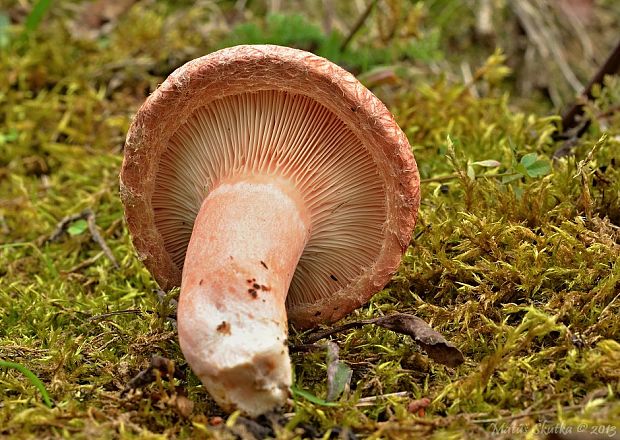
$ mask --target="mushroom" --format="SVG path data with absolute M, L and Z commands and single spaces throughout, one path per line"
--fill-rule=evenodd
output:
M 224 49 L 194 60 L 175 70 L 142 105 L 129 129 L 120 179 L 120 188 L 128 227 L 139 256 L 164 291 L 181 285 L 177 320 L 180 346 L 190 366 L 221 407 L 257 416 L 285 403 L 291 383 L 291 368 L 287 345 L 288 322 L 301 329 L 335 321 L 364 304 L 389 281 L 409 243 L 419 207 L 419 174 L 409 143 L 385 106 L 349 73 L 325 59 L 300 50 L 270 45 L 249 45 Z

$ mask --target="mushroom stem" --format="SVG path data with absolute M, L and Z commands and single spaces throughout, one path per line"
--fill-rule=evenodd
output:
M 289 181 L 271 176 L 253 176 L 249 178 L 221 183 L 211 191 L 203 203 L 195 221 L 184 264 L 178 315 L 178 329 L 181 348 L 191 367 L 221 407 L 229 410 L 239 409 L 253 417 L 285 403 L 291 383 L 291 369 L 287 343 L 287 317 L 285 303 L 290 283 L 310 233 L 310 218 L 302 198 Z

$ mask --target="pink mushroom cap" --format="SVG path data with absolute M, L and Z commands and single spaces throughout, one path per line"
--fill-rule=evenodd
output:
M 140 258 L 164 290 L 180 286 L 185 255 L 196 217 L 205 198 L 219 183 L 245 175 L 281 176 L 294 182 L 310 216 L 311 232 L 292 279 L 286 302 L 289 321 L 299 329 L 336 321 L 364 304 L 389 281 L 410 241 L 420 202 L 418 170 L 408 140 L 384 105 L 351 74 L 328 60 L 304 51 L 272 45 L 255 45 L 227 48 L 191 61 L 174 71 L 148 98 L 139 110 L 128 133 L 120 179 L 120 191 L 128 227 Z

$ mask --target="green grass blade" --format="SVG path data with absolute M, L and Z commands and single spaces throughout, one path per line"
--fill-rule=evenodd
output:
M 27 34 L 36 31 L 45 14 L 51 5 L 52 0 L 39 0 L 34 6 L 32 10 L 28 16 L 25 23 L 25 33 Z
M 6 361 L 0 360 L 0 367 L 16 369 L 29 379 L 30 382 L 38 389 L 42 396 L 44 403 L 50 408 L 54 405 L 42 381 L 33 373 L 29 369 L 22 365 L 17 363 Z
M 294 397 L 301 397 L 315 404 L 323 406 L 338 406 L 339 404 L 335 402 L 329 402 L 316 396 L 309 392 L 305 390 L 296 387 L 292 385 L 291 390 Z

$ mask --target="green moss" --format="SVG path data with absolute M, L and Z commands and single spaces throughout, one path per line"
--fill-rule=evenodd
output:
M 575 148 L 576 158 L 550 159 L 561 144 L 551 138 L 559 118 L 519 111 L 507 91 L 505 59 L 497 52 L 479 69 L 474 82 L 465 86 L 448 75 L 436 78 L 415 73 L 405 49 L 415 27 L 413 21 L 396 25 L 400 46 L 378 39 L 372 53 L 389 46 L 391 51 L 354 66 L 363 69 L 386 63 L 399 63 L 399 86 L 381 85 L 375 90 L 392 109 L 412 144 L 421 172 L 423 200 L 415 236 L 392 283 L 349 319 L 368 318 L 396 310 L 417 314 L 462 349 L 468 361 L 454 370 L 429 361 L 406 337 L 370 325 L 336 336 L 341 359 L 354 370 L 350 391 L 332 408 L 297 397 L 289 415 L 275 421 L 278 438 L 335 435 L 344 427 L 371 438 L 404 438 L 433 434 L 436 438 L 522 436 L 544 437 L 541 426 L 608 428 L 620 421 L 620 350 L 619 339 L 620 241 L 620 116 L 614 109 L 620 94 L 620 81 L 611 78 L 586 110 L 594 122 Z M 129 119 L 149 92 L 178 65 L 227 42 L 225 22 L 233 7 L 205 9 L 154 2 L 136 4 L 111 32 L 93 42 L 74 39 L 68 29 L 72 11 L 51 7 L 39 28 L 23 40 L 22 25 L 0 27 L 0 70 L 8 80 L 0 83 L 0 359 L 24 365 L 43 381 L 56 406 L 47 409 L 36 387 L 15 369 L 0 369 L 0 435 L 13 438 L 48 437 L 95 438 L 233 437 L 228 429 L 212 426 L 210 417 L 222 415 L 183 360 L 169 316 L 174 291 L 163 300 L 155 293 L 156 285 L 133 251 L 122 217 L 117 178 Z M 183 416 L 169 383 L 161 380 L 135 393 L 121 394 L 130 379 L 147 366 L 153 353 L 169 357 L 189 373 L 186 380 L 174 380 L 196 405 L 191 416 Z M 89 207 L 96 213 L 97 225 L 120 265 L 117 270 L 80 226 L 54 243 L 45 242 L 61 218 Z M 292 356 L 297 387 L 323 399 L 327 393 L 325 352 L 318 350 Z M 427 40 L 454 18 L 448 2 L 433 2 L 436 22 L 418 5 L 419 29 Z M 286 36 L 288 44 L 299 45 L 308 40 L 336 47 L 343 39 L 337 32 L 331 42 L 312 24 L 314 30 Z M 247 27 L 264 39 L 287 18 L 255 20 L 248 11 Z M 426 397 L 432 401 L 424 416 L 407 412 L 409 401 Z M 345 62 L 363 49 L 366 35 L 340 59 Z M 519 167 L 537 159 L 540 173 Z M 305 335 L 293 332 L 291 343 L 302 343 Z M 366 26 L 390 27 L 373 17 Z M 431 54 L 443 46 L 427 43 Z M 537 100 L 528 100 L 525 108 L 536 108 Z M 432 55 L 424 63 L 446 57 Z

